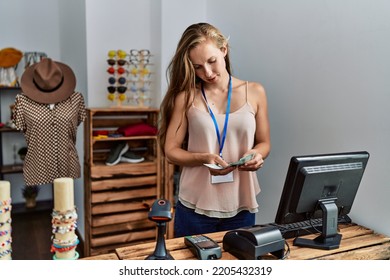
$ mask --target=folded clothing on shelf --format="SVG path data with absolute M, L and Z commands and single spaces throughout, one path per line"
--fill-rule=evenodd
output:
M 93 130 L 93 136 L 108 135 L 109 133 L 109 131 L 107 130 Z
M 142 122 L 134 124 L 118 128 L 117 132 L 122 134 L 125 136 L 139 136 L 152 135 L 156 135 L 158 131 L 156 127 L 143 122 Z

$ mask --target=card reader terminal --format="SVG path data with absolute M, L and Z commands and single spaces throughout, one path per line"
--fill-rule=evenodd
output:
M 185 244 L 198 259 L 203 260 L 220 259 L 222 255 L 222 252 L 220 247 L 215 241 L 208 237 L 204 235 L 191 235 L 193 236 L 188 236 L 184 237 Z

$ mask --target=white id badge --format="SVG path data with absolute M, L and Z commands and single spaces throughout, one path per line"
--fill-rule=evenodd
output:
M 234 181 L 233 176 L 233 172 L 231 172 L 227 174 L 222 176 L 211 176 L 211 183 L 214 184 L 230 182 L 232 182 Z

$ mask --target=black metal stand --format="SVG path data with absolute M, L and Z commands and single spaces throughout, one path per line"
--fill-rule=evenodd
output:
M 322 210 L 323 214 L 323 219 L 322 234 L 314 239 L 312 240 L 298 237 L 294 240 L 293 244 L 297 246 L 308 247 L 312 248 L 328 250 L 335 249 L 339 248 L 342 236 L 337 232 L 338 220 L 338 209 L 334 199 L 325 199 L 318 202 Z
M 165 240 L 164 236 L 166 231 L 166 223 L 164 222 L 158 222 L 157 224 L 158 232 L 157 241 L 154 253 L 150 255 L 145 259 L 148 260 L 173 260 L 173 258 L 169 253 L 166 248 Z

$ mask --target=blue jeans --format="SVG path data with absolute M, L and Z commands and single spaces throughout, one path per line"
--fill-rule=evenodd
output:
M 246 210 L 240 211 L 236 216 L 229 218 L 215 218 L 200 214 L 196 213 L 193 209 L 188 208 L 179 202 L 178 201 L 175 209 L 174 230 L 174 236 L 177 237 L 215 232 L 222 231 L 231 230 L 244 227 L 251 226 L 255 225 L 255 214 L 250 212 Z

